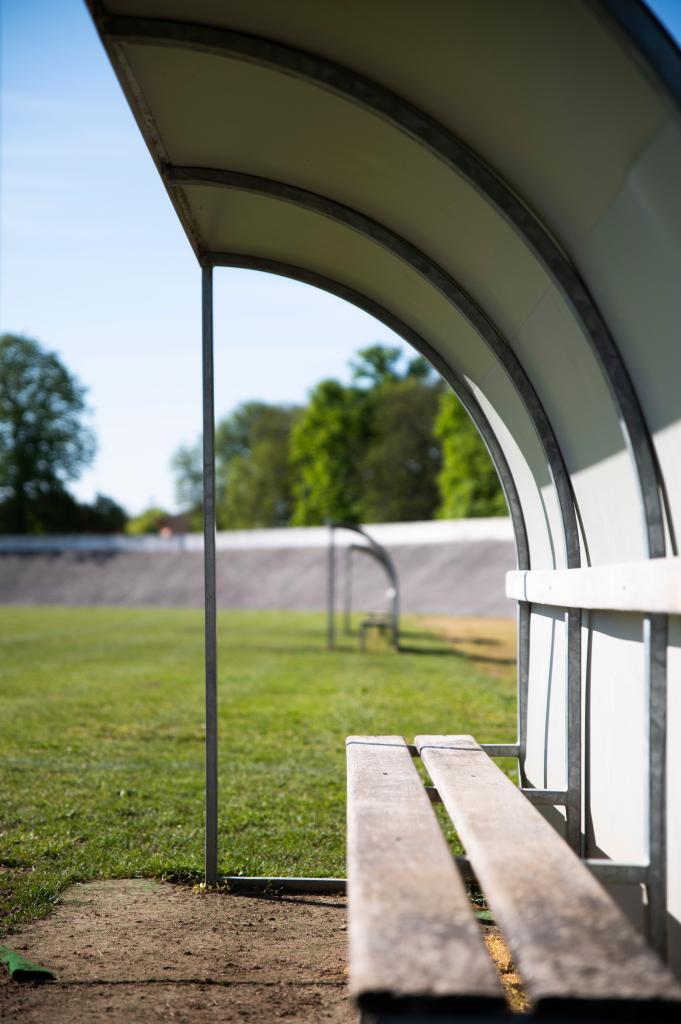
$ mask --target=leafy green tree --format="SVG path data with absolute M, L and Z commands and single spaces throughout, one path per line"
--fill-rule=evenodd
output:
M 158 533 L 161 524 L 168 516 L 167 511 L 159 507 L 153 506 L 136 516 L 129 519 L 126 526 L 126 533 L 135 536 Z
M 81 505 L 80 527 L 83 532 L 108 534 L 121 532 L 125 529 L 128 519 L 127 512 L 114 499 L 98 493 L 93 503 Z
M 280 526 L 288 523 L 292 510 L 288 458 L 290 433 L 297 414 L 295 407 L 273 405 L 261 402 L 247 402 L 220 421 L 216 429 L 216 513 L 218 528 L 225 529 Z M 200 530 L 202 519 L 202 452 L 200 443 L 178 449 L 172 460 L 178 503 L 190 509 L 192 526 Z
M 404 355 L 401 348 L 376 343 L 358 351 L 353 359 L 349 362 L 353 382 L 358 386 L 372 390 L 406 379 L 413 379 L 434 381 L 436 377 L 430 365 L 422 355 L 416 355 L 407 361 L 406 367 L 403 371 L 401 367 Z
M 309 402 L 293 429 L 291 438 L 290 461 L 293 477 L 293 504 L 292 525 L 312 525 L 324 523 L 328 519 L 358 521 L 360 514 L 361 480 L 359 465 L 368 435 L 368 408 L 363 392 L 330 379 L 320 382 L 311 392 Z
M 439 380 L 433 369 L 426 359 L 422 355 L 417 355 L 408 361 L 405 377 L 411 379 L 434 382 Z
M 402 352 L 401 348 L 374 344 L 358 351 L 356 355 L 350 362 L 350 367 L 353 381 L 359 386 L 374 388 L 399 380 L 401 376 L 398 366 L 402 358 Z
M 218 508 L 222 528 L 230 529 L 286 526 L 292 514 L 291 477 L 289 465 L 289 441 L 298 410 L 292 407 L 269 405 L 262 403 L 249 403 L 224 422 L 216 440 L 217 449 L 220 453 L 221 477 L 221 495 Z
M 454 393 L 450 389 L 442 393 L 434 431 L 442 446 L 442 467 L 438 476 L 438 483 L 441 499 L 437 514 L 439 518 L 454 518 L 507 515 L 507 507 L 495 469 L 486 448 L 470 418 Z
M 425 359 L 417 355 L 405 364 L 402 349 L 376 344 L 360 350 L 350 364 L 353 384 L 349 388 L 336 381 L 324 381 L 313 390 L 310 401 L 292 436 L 291 463 L 294 475 L 294 525 L 314 525 L 329 519 L 356 521 L 383 521 L 431 518 L 437 503 L 436 475 L 439 468 L 439 445 L 431 433 L 437 408 L 439 383 Z
M 127 514 L 119 504 L 109 497 L 99 494 L 92 504 L 80 503 L 64 488 L 41 492 L 38 496 L 31 499 L 29 507 L 33 532 L 56 534 L 67 534 L 90 533 L 105 534 L 122 532 L 127 520 Z M 0 533 L 13 532 L 14 520 L 10 518 L 14 511 L 11 504 L 0 504 Z
M 71 502 L 77 507 L 66 491 L 65 483 L 77 479 L 83 469 L 92 462 L 95 451 L 95 436 L 83 421 L 86 413 L 85 389 L 63 364 L 56 353 L 46 351 L 35 340 L 19 335 L 4 334 L 0 339 L 0 499 L 4 529 L 15 533 L 41 532 L 50 527 L 45 515 L 50 504 L 66 506 Z
M 437 475 L 440 468 L 440 446 L 433 434 L 434 421 L 438 410 L 439 386 L 416 373 L 403 379 L 385 383 L 377 388 L 368 396 L 371 426 L 371 440 L 361 457 L 361 496 L 359 504 L 361 520 L 371 522 L 426 520 L 432 518 L 438 503 Z

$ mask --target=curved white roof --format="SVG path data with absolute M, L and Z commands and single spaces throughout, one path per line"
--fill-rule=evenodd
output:
M 515 481 L 528 531 L 532 567 L 577 565 L 571 510 L 571 485 L 583 529 L 581 560 L 597 564 L 663 553 L 662 517 L 650 484 L 658 458 L 673 511 L 681 516 L 681 474 L 674 471 L 679 413 L 677 329 L 681 238 L 681 139 L 678 113 L 667 87 L 605 4 L 571 0 L 557 5 L 531 0 L 393 2 L 220 2 L 216 0 L 111 0 L 95 14 L 105 44 L 194 249 L 201 260 L 271 269 L 336 289 L 400 321 L 472 388 L 498 439 Z M 562 520 L 555 488 L 564 465 L 571 480 L 564 487 Z M 638 18 L 658 32 L 660 48 L 671 44 L 642 7 Z M 639 477 L 647 500 L 647 524 L 642 514 Z

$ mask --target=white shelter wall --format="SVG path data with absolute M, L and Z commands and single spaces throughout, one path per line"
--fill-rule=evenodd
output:
M 499 400 L 494 388 L 504 388 L 505 374 L 501 368 L 494 368 L 485 379 L 485 394 L 471 381 L 475 395 L 504 451 L 510 469 L 522 500 L 523 513 L 527 530 L 531 567 L 553 568 L 565 566 L 565 547 L 562 531 L 560 513 L 554 487 L 547 481 L 540 488 L 519 444 L 524 432 L 528 433 L 527 441 L 536 447 L 536 437 L 523 409 L 515 402 L 513 407 L 507 406 L 508 423 L 499 416 L 495 403 Z
M 530 652 L 528 702 L 528 732 L 526 770 L 529 781 L 534 788 L 564 789 L 566 785 L 566 632 L 563 611 L 545 606 L 533 605 L 530 626 Z
M 645 558 L 641 504 L 632 460 L 627 452 L 612 398 L 592 350 L 556 288 L 550 287 L 513 341 L 514 348 L 540 395 L 559 442 L 573 485 L 576 500 L 588 545 L 590 564 L 595 565 Z
M 624 186 L 579 252 L 580 261 L 593 283 L 594 294 L 618 340 L 619 347 L 634 382 L 654 439 L 667 488 L 676 532 L 681 531 L 681 415 L 678 383 L 681 378 L 681 346 L 679 342 L 679 297 L 681 290 L 681 132 L 676 124 L 667 124 L 641 153 L 629 171 Z
M 634 863 L 645 863 L 647 858 L 647 701 L 642 618 L 635 614 L 591 612 L 590 627 L 584 626 L 582 634 L 585 762 L 584 770 L 585 834 L 588 854 Z

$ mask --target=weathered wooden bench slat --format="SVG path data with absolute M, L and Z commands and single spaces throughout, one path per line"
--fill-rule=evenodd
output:
M 598 883 L 561 838 L 470 736 L 418 736 L 414 742 L 464 845 L 496 919 L 507 940 L 537 1012 L 614 1012 L 621 1014 L 638 1010 L 637 1020 L 656 1020 L 675 1014 L 681 1020 L 681 987 Z
M 348 863 L 350 991 L 364 1010 L 424 1012 L 494 1010 L 503 1008 L 503 996 L 498 978 L 486 951 L 464 887 L 404 738 L 398 736 L 362 737 L 347 739 L 348 787 Z

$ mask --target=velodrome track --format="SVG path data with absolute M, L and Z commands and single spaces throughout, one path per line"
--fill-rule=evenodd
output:
M 202 552 L 200 538 L 190 535 L 184 538 L 0 538 L 0 604 L 155 607 L 200 607 L 203 602 Z M 375 525 L 367 527 L 373 537 L 388 548 L 398 569 L 403 611 L 453 615 L 512 616 L 516 609 L 504 594 L 504 573 L 516 565 L 510 524 L 506 519 Z M 220 608 L 315 610 L 325 608 L 328 531 L 323 528 L 241 531 L 218 534 L 217 579 Z M 360 611 L 378 611 L 385 607 L 385 582 L 380 568 L 362 554 L 353 555 L 353 606 Z M 359 539 L 344 531 L 337 531 L 338 607 L 342 607 L 346 544 Z

